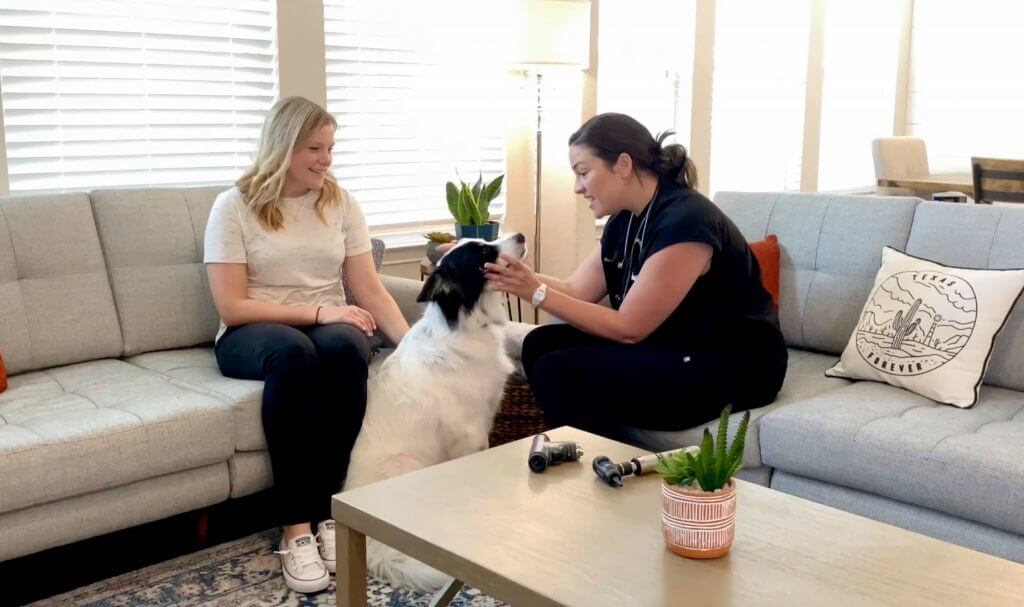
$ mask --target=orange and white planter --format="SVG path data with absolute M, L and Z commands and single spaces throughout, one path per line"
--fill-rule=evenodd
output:
M 728 485 L 718 492 L 705 492 L 697 486 L 693 488 L 669 485 L 662 482 L 661 489 L 662 517 L 662 528 L 664 540 L 669 550 L 682 556 L 703 559 L 720 557 L 728 553 L 735 536 L 736 484 L 731 479 Z

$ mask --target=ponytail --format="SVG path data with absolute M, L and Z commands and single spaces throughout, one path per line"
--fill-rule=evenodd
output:
M 685 187 L 697 188 L 697 178 L 695 165 L 689 157 L 686 148 L 682 145 L 677 143 L 665 145 L 664 141 L 670 136 L 675 134 L 673 130 L 668 130 L 659 134 L 656 139 L 657 150 L 652 163 L 652 168 L 657 175 L 666 177 Z

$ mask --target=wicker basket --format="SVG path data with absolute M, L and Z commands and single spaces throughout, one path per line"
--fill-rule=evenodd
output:
M 489 442 L 491 447 L 534 435 L 545 431 L 549 428 L 527 381 L 517 374 L 510 377 L 504 388 L 502 401 L 489 437 Z

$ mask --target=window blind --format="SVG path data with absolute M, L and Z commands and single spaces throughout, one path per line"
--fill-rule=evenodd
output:
M 406 0 L 324 0 L 328 110 L 338 119 L 333 169 L 341 184 L 357 197 L 369 223 L 377 232 L 414 233 L 436 227 L 449 230 L 452 223 L 445 198 L 444 182 L 459 178 L 473 183 L 482 174 L 486 181 L 506 172 L 505 121 L 509 103 L 507 66 L 480 60 L 489 46 L 458 38 L 463 32 L 494 27 L 485 10 L 468 5 L 449 11 L 444 1 L 427 5 Z M 490 204 L 492 219 L 504 215 L 504 194 Z M 444 26 L 460 19 L 456 28 Z
M 53 191 L 107 187 L 225 183 L 233 181 L 249 164 L 265 114 L 276 98 L 275 0 L 32 0 L 0 0 L 0 77 L 11 192 Z

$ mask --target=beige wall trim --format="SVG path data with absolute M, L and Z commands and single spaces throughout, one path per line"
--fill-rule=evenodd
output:
M 585 121 L 597 114 L 597 82 L 599 71 L 599 30 L 600 0 L 590 0 L 590 31 L 589 66 L 584 72 L 582 100 L 582 121 Z
M 279 93 L 281 98 L 296 95 L 305 97 L 325 107 L 327 99 L 326 86 L 326 61 L 324 27 L 324 9 L 322 0 L 277 0 L 277 28 Z
M 711 166 L 711 112 L 713 89 L 715 29 L 715 0 L 697 0 L 696 7 L 695 41 L 691 107 L 691 127 L 689 153 L 695 165 L 698 177 L 698 190 L 707 195 L 711 195 L 707 188 L 710 182 Z
M 583 92 L 583 75 L 580 70 L 569 67 L 544 69 L 541 96 L 543 106 L 540 145 L 540 165 L 541 247 L 540 256 L 534 260 L 541 273 L 564 279 L 576 268 L 582 239 L 591 237 L 593 226 L 593 216 L 574 192 L 574 174 L 568 164 L 568 138 L 580 126 Z
M 534 74 L 523 71 L 510 74 L 510 94 L 514 96 L 514 108 L 506 127 L 506 171 L 505 188 L 506 204 L 502 230 L 511 233 L 521 232 L 526 236 L 528 247 L 531 251 L 535 240 L 536 163 L 535 137 L 537 120 L 536 113 L 537 94 Z
M 811 8 L 810 28 L 807 67 L 807 80 L 805 94 L 803 148 L 801 166 L 801 192 L 817 192 L 821 129 L 822 106 L 824 71 L 823 66 L 824 56 L 824 36 L 827 0 L 813 0 Z
M 893 129 L 893 136 L 901 136 L 909 134 L 908 115 L 913 28 L 914 0 L 898 0 L 902 3 L 900 37 L 899 46 L 895 95 Z
M 0 196 L 4 196 L 10 193 L 9 184 L 9 177 L 7 161 L 6 144 L 4 124 L 3 114 L 2 91 L 0 87 Z M 0 83 L 1 88 L 3 83 Z
M 589 67 L 583 74 L 583 82 L 580 125 L 597 114 L 599 65 L 599 28 L 600 0 L 590 0 L 590 34 Z M 578 210 L 576 227 L 578 247 L 576 257 L 577 266 L 583 262 L 591 253 L 595 247 L 592 237 L 595 224 L 595 219 L 589 209 L 584 206 L 580 197 L 576 196 L 575 203 Z

